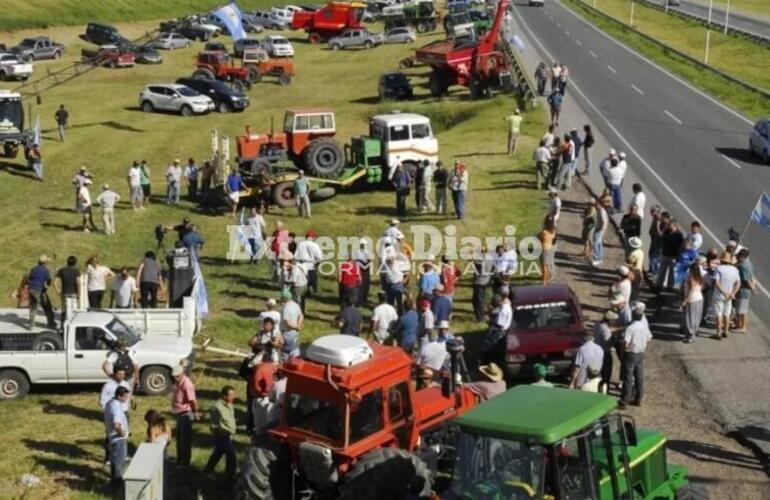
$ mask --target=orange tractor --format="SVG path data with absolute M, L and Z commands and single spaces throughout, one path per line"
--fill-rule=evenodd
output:
M 345 157 L 343 149 L 334 139 L 336 133 L 334 112 L 329 109 L 297 109 L 287 110 L 285 114 L 283 132 L 256 134 L 252 133 L 248 125 L 245 134 L 237 138 L 238 161 L 241 169 L 255 176 L 271 174 L 273 163 L 287 159 L 292 160 L 297 168 L 304 169 L 307 174 L 317 177 L 330 179 L 337 178 L 345 165 Z
M 463 365 L 461 344 L 454 340 L 446 341 L 451 368 L 444 372 L 443 385 L 416 390 L 413 381 L 414 361 L 400 348 L 367 342 L 355 336 L 330 335 L 315 340 L 308 348 L 304 357 L 290 360 L 280 368 L 286 377 L 286 387 L 278 424 L 268 431 L 268 436 L 249 449 L 234 493 L 237 499 L 288 499 L 313 497 L 352 500 L 404 498 L 410 495 L 425 497 L 431 494 L 433 477 L 440 464 L 452 459 L 452 447 L 443 445 L 450 440 L 451 431 L 446 422 L 477 405 L 475 394 L 455 383 Z
M 240 66 L 235 64 L 229 54 L 220 50 L 201 51 L 196 58 L 196 69 L 192 76 L 198 79 L 215 79 L 231 83 L 236 90 L 241 91 L 249 89 L 252 83 L 257 83 L 265 76 L 276 76 L 280 85 L 287 85 L 291 83 L 294 72 L 294 65 L 291 59 L 271 59 L 263 48 L 245 49 Z

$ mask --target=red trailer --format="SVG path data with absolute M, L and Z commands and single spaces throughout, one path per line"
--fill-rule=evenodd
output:
M 309 42 L 315 44 L 320 43 L 340 34 L 347 29 L 363 28 L 362 19 L 367 4 L 356 2 L 349 3 L 341 2 L 331 2 L 316 11 L 299 11 L 294 13 L 291 24 L 293 30 L 303 29 L 307 32 Z
M 432 96 L 439 97 L 446 94 L 450 85 L 461 85 L 469 87 L 473 99 L 486 95 L 494 88 L 502 86 L 511 73 L 511 63 L 499 44 L 499 37 L 506 11 L 509 5 L 509 0 L 500 0 L 494 22 L 489 31 L 480 36 L 454 38 L 433 42 L 415 50 L 415 60 L 430 66 L 433 70 L 429 77 L 429 86 Z

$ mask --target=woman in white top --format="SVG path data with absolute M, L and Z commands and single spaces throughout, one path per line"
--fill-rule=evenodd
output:
M 700 263 L 697 261 L 690 266 L 688 274 L 683 284 L 682 299 L 681 308 L 682 306 L 681 327 L 682 331 L 685 336 L 683 341 L 687 343 L 691 343 L 695 340 L 702 317 L 704 301 L 703 290 L 703 272 Z
M 107 281 L 116 275 L 107 267 L 99 264 L 99 255 L 93 254 L 87 261 L 86 273 L 87 279 L 88 302 L 90 308 L 101 308 L 104 294 L 107 287 Z

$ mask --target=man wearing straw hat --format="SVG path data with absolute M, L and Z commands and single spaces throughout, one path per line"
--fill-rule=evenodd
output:
M 466 385 L 469 390 L 478 396 L 483 402 L 501 394 L 507 390 L 503 372 L 497 364 L 493 363 L 486 365 L 479 366 L 479 372 L 484 376 L 485 380 L 470 383 Z
M 714 338 L 718 339 L 727 338 L 727 331 L 729 326 L 732 309 L 732 301 L 736 297 L 741 285 L 739 270 L 734 265 L 734 257 L 729 252 L 725 251 L 720 256 L 720 263 L 717 267 L 715 272 L 714 283 L 715 288 L 712 299 L 712 306 L 717 318 L 716 329 Z

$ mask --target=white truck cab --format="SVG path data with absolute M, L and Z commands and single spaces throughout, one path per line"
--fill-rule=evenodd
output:
M 396 166 L 400 164 L 411 169 L 416 169 L 426 160 L 434 165 L 439 159 L 438 152 L 438 142 L 433 133 L 429 117 L 413 113 L 395 113 L 376 115 L 370 120 L 370 135 L 382 142 L 384 165 L 388 166 L 388 177 L 390 177 Z

